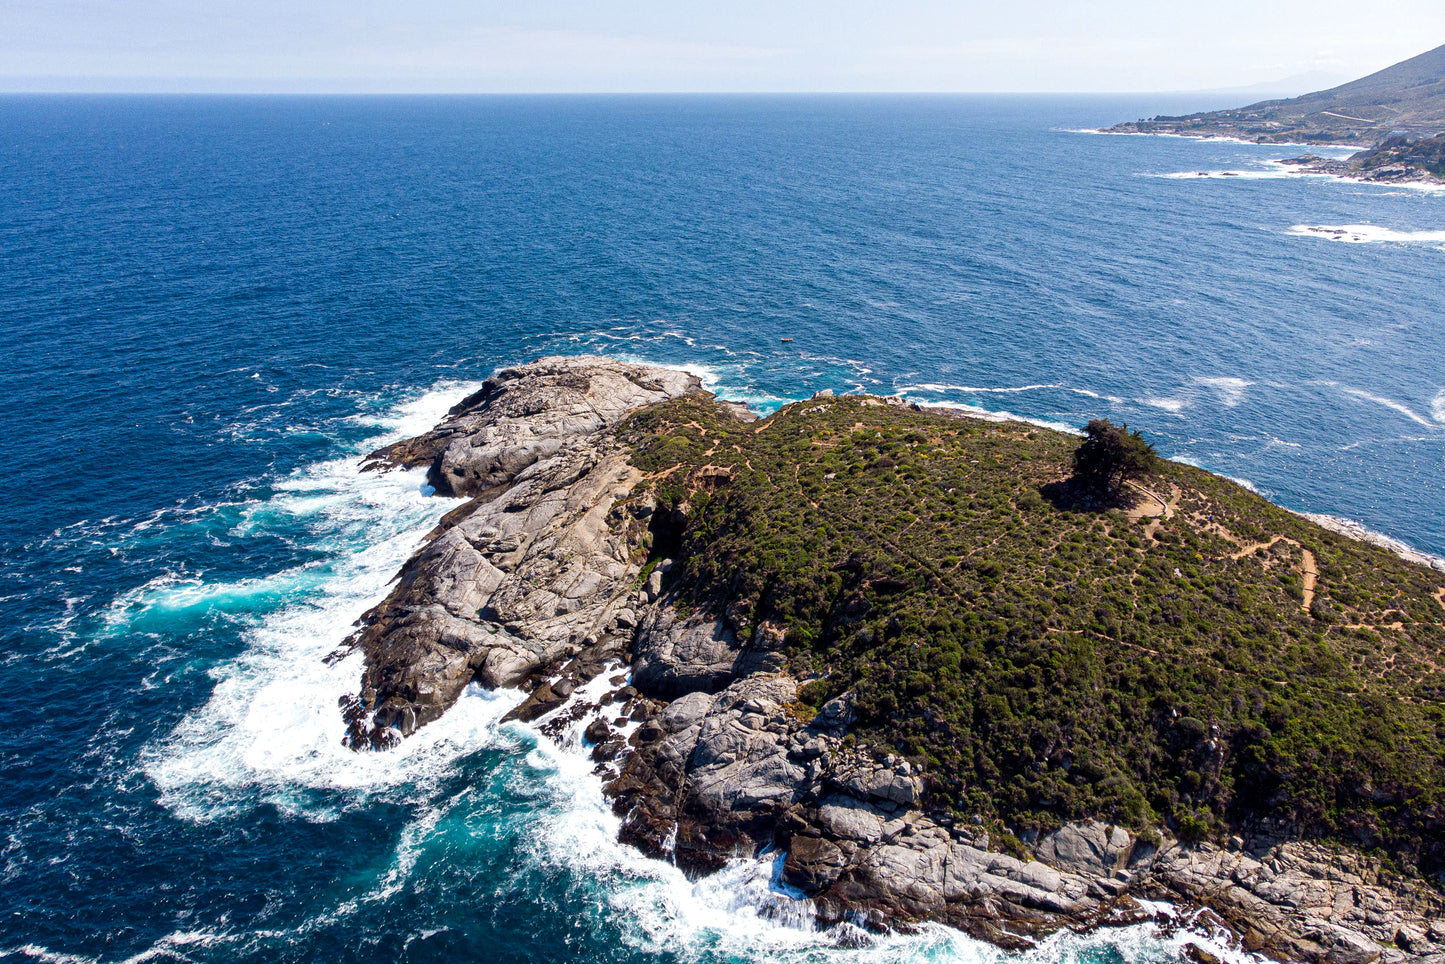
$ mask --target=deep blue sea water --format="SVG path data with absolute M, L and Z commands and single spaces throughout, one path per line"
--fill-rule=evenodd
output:
M 1445 554 L 1445 194 L 1281 175 L 1290 148 L 1078 133 L 1079 129 L 1192 105 L 1155 100 L 925 97 L 439 98 L 9 98 L 0 98 L 0 455 L 8 481 L 0 507 L 0 959 L 66 961 L 996 961 L 1008 956 L 941 928 L 849 948 L 772 889 L 767 858 L 697 883 L 621 847 L 588 766 L 522 727 L 495 724 L 515 697 L 477 692 L 395 754 L 355 755 L 341 749 L 336 698 L 356 686 L 358 662 L 322 663 L 448 504 L 422 495 L 419 475 L 360 476 L 356 458 L 380 442 L 423 430 L 495 367 L 548 353 L 601 352 L 700 369 L 717 391 L 765 409 L 824 388 L 894 393 L 1075 426 L 1101 414 L 1143 430 L 1164 453 L 1243 479 L 1288 508 L 1347 517 L 1429 553 Z M 1027 961 L 1172 961 L 1181 940 L 1137 929 L 1052 941 Z M 1343 225 L 1359 243 L 1328 240 L 1307 228 Z

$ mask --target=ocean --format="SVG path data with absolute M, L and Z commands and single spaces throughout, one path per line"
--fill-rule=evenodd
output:
M 775 854 L 749 858 L 699 882 L 615 843 L 615 823 L 583 756 L 500 718 L 519 696 L 476 691 L 395 753 L 347 752 L 336 701 L 359 681 L 359 657 L 325 662 L 451 501 L 426 497 L 420 473 L 359 474 L 359 457 L 381 443 L 423 431 L 496 368 L 546 354 L 601 353 L 697 370 L 712 390 L 766 411 L 824 389 L 892 394 L 1074 428 L 1099 415 L 1141 430 L 1164 454 L 1238 479 L 1287 508 L 1349 519 L 1427 554 L 1445 556 L 1445 192 L 1289 175 L 1273 162 L 1303 149 L 1086 133 L 1118 120 L 1209 106 L 1174 97 L 438 97 L 0 97 L 0 459 L 9 480 L 0 508 L 0 893 L 0 961 L 58 961 L 1167 962 L 1211 936 L 1138 928 L 1056 937 L 1029 954 L 1009 955 L 940 926 L 886 938 L 813 928 L 808 910 L 774 883 Z

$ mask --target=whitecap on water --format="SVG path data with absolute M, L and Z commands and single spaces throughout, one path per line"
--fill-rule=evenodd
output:
M 1178 415 L 1190 403 L 1185 399 L 1167 397 L 1151 397 L 1140 398 L 1141 403 Z
M 1427 428 L 1435 428 L 1438 422 L 1445 422 L 1445 419 L 1435 418 L 1435 406 L 1442 399 L 1440 394 L 1431 401 L 1433 421 L 1422 416 L 1403 402 L 1376 394 L 1365 390 L 1348 386 L 1332 381 L 1321 381 L 1314 384 L 1324 387 L 1335 388 L 1346 396 L 1391 410 L 1416 423 Z
M 1253 383 L 1241 378 L 1230 376 L 1220 376 L 1216 377 L 1200 377 L 1193 379 L 1196 384 L 1213 389 L 1218 393 L 1220 403 L 1226 407 L 1235 407 L 1243 401 L 1247 390 Z

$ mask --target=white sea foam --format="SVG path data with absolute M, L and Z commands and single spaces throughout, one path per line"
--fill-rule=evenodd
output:
M 1207 468 L 1199 461 L 1191 456 L 1181 455 L 1169 456 L 1170 461 L 1209 471 L 1239 485 L 1249 491 L 1261 495 L 1266 495 L 1257 485 L 1248 479 L 1226 475 Z
M 185 954 L 185 949 L 209 947 L 230 942 L 235 938 L 203 930 L 178 930 L 161 938 L 145 950 L 124 959 L 115 959 L 121 964 L 142 964 L 156 960 L 183 961 L 192 959 Z M 98 964 L 99 959 L 80 955 L 53 951 L 41 945 L 31 943 L 11 948 L 0 948 L 0 959 L 26 959 L 44 964 Z
M 513 695 L 469 693 L 443 722 L 427 728 L 391 759 L 344 749 L 337 699 L 357 686 L 361 671 L 359 654 L 327 665 L 323 660 L 348 634 L 355 619 L 383 596 L 389 583 L 429 529 L 456 502 L 423 495 L 423 472 L 361 473 L 352 457 L 321 463 L 278 483 L 270 499 L 247 506 L 237 527 L 241 532 L 303 529 L 317 546 L 333 554 L 329 563 L 236 582 L 208 582 L 204 577 L 173 575 L 155 580 L 114 602 L 107 618 L 117 626 L 134 627 L 138 621 L 192 607 L 259 609 L 261 620 L 244 631 L 248 650 L 211 670 L 217 682 L 209 701 L 143 753 L 143 766 L 167 805 L 190 819 L 205 820 L 264 799 L 287 811 L 322 818 L 295 789 L 366 789 L 420 779 L 476 746 L 517 698 Z M 368 444 L 379 444 L 432 426 L 468 386 L 453 384 L 415 400 L 376 420 L 390 431 Z
M 1424 417 L 1402 402 L 1359 389 L 1347 386 L 1331 381 L 1324 381 L 1317 384 L 1338 389 L 1342 394 L 1392 410 L 1418 424 L 1428 428 L 1435 428 L 1437 422 Z
M 1400 194 L 1406 192 L 1437 194 L 1445 193 L 1445 183 L 1433 181 L 1420 180 L 1406 181 L 1374 181 L 1363 178 L 1344 175 L 1322 175 L 1328 177 L 1335 177 L 1339 180 L 1351 184 L 1369 187 L 1377 190 L 1389 187 L 1389 191 L 1380 191 L 1380 195 L 1391 194 Z
M 363 668 L 359 654 L 328 665 L 324 660 L 349 632 L 352 621 L 383 595 L 390 580 L 432 521 L 425 526 L 409 529 L 350 557 L 313 597 L 276 611 L 248 634 L 249 649 L 239 657 L 212 670 L 217 681 L 210 700 L 144 754 L 144 769 L 160 790 L 163 802 L 188 819 L 207 820 L 266 801 L 287 812 L 322 820 L 333 815 L 324 805 L 319 810 L 295 790 L 339 789 L 363 791 L 421 782 L 443 774 L 455 758 L 495 742 L 495 722 L 520 699 L 519 694 L 470 689 L 442 721 L 426 727 L 392 754 L 357 753 L 345 748 L 337 698 L 356 689 Z
M 1106 401 L 1116 405 L 1123 404 L 1125 400 L 1121 397 L 1110 395 L 1102 395 L 1089 389 L 1070 388 L 1069 391 L 1082 396 Z
M 1077 426 L 1057 421 L 1019 415 L 1007 410 L 917 396 L 909 393 L 922 392 L 931 395 L 962 394 L 1013 394 L 1044 390 L 1062 389 L 1062 384 L 1036 384 L 1023 386 L 991 388 L 934 383 L 900 384 L 895 380 L 893 388 L 895 394 L 922 407 L 965 412 L 973 417 L 993 422 L 1019 422 L 1070 434 L 1079 435 L 1080 431 Z
M 1063 129 L 1068 133 L 1093 134 L 1126 137 L 1141 137 L 1170 138 L 1203 143 L 1219 143 L 1234 144 L 1263 149 L 1308 148 L 1315 152 L 1324 151 L 1346 153 L 1353 153 L 1360 150 L 1360 146 L 1356 144 L 1285 142 L 1262 143 L 1237 137 L 1218 135 L 1200 135 L 1165 132 L 1117 131 L 1108 129 Z
M 1227 475 L 1223 475 L 1222 477 L 1237 484 L 1251 492 L 1263 496 L 1267 495 L 1257 485 L 1250 480 L 1240 477 L 1236 477 Z
M 368 443 L 377 446 L 422 434 L 434 427 L 453 405 L 480 389 L 484 383 L 472 380 L 447 380 L 439 383 L 412 398 L 370 414 L 356 416 L 358 422 L 379 428 L 384 434 Z
M 627 362 L 691 374 L 697 376 L 705 389 L 715 392 L 724 379 L 724 374 L 715 367 L 693 362 L 677 363 L 668 363 L 651 360 L 637 355 L 621 354 L 614 357 Z
M 1165 132 L 1133 131 L 1119 131 L 1101 128 L 1094 129 L 1082 128 L 1080 129 L 1064 129 L 1068 133 L 1074 133 L 1126 137 L 1169 138 L 1190 141 L 1239 144 L 1254 147 L 1262 146 L 1256 142 L 1234 137 L 1218 136 L 1199 136 Z M 1284 145 L 1267 145 L 1272 147 L 1289 146 L 1302 146 L 1300 145 Z
M 1150 396 L 1139 399 L 1143 404 L 1175 414 L 1179 414 L 1189 404 L 1188 400 L 1179 398 Z
M 1010 394 L 1052 389 L 1062 389 L 1062 385 L 1056 383 L 1044 384 L 1035 384 L 1012 387 L 981 387 L 933 383 L 922 383 L 915 385 L 898 386 L 894 389 L 901 394 L 910 390 L 925 391 L 941 394 L 951 393 L 970 394 Z
M 1431 402 L 1431 417 L 1438 423 L 1445 424 L 1445 389 L 1443 389 L 1435 395 Z
M 1295 178 L 1303 176 L 1329 176 L 1305 174 L 1293 171 L 1270 168 L 1256 168 L 1254 169 L 1230 169 L 1172 172 L 1148 175 L 1154 177 L 1175 180 L 1271 180 Z
M 1232 408 L 1240 404 L 1244 399 L 1247 390 L 1254 383 L 1237 377 L 1227 376 L 1219 377 L 1202 377 L 1194 379 L 1194 383 L 1214 389 L 1218 394 L 1221 402 L 1224 406 Z
M 1061 422 L 1018 415 L 1007 410 L 993 409 L 957 402 L 948 402 L 914 398 L 904 395 L 905 399 L 924 408 L 957 411 L 982 420 L 1001 423 L 1010 422 L 1022 423 L 1073 435 L 1083 435 L 1078 426 Z
M 1425 244 L 1440 245 L 1445 242 L 1445 230 L 1400 231 L 1377 225 L 1367 224 L 1323 225 L 1297 224 L 1288 229 L 1286 233 L 1294 236 L 1318 238 L 1342 243 L 1361 244 Z
M 43 946 L 31 943 L 21 945 L 0 950 L 0 957 L 9 958 L 13 955 L 17 958 L 24 958 L 46 964 L 94 964 L 95 959 L 77 955 L 53 951 Z

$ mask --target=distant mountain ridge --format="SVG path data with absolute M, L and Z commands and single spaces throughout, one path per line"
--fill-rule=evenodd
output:
M 1428 138 L 1445 130 L 1445 44 L 1422 54 L 1346 84 L 1292 98 L 1263 101 L 1240 108 L 1174 117 L 1166 116 L 1118 124 L 1108 130 L 1123 133 L 1165 133 L 1204 137 L 1236 137 L 1257 142 L 1376 143 L 1394 134 Z

